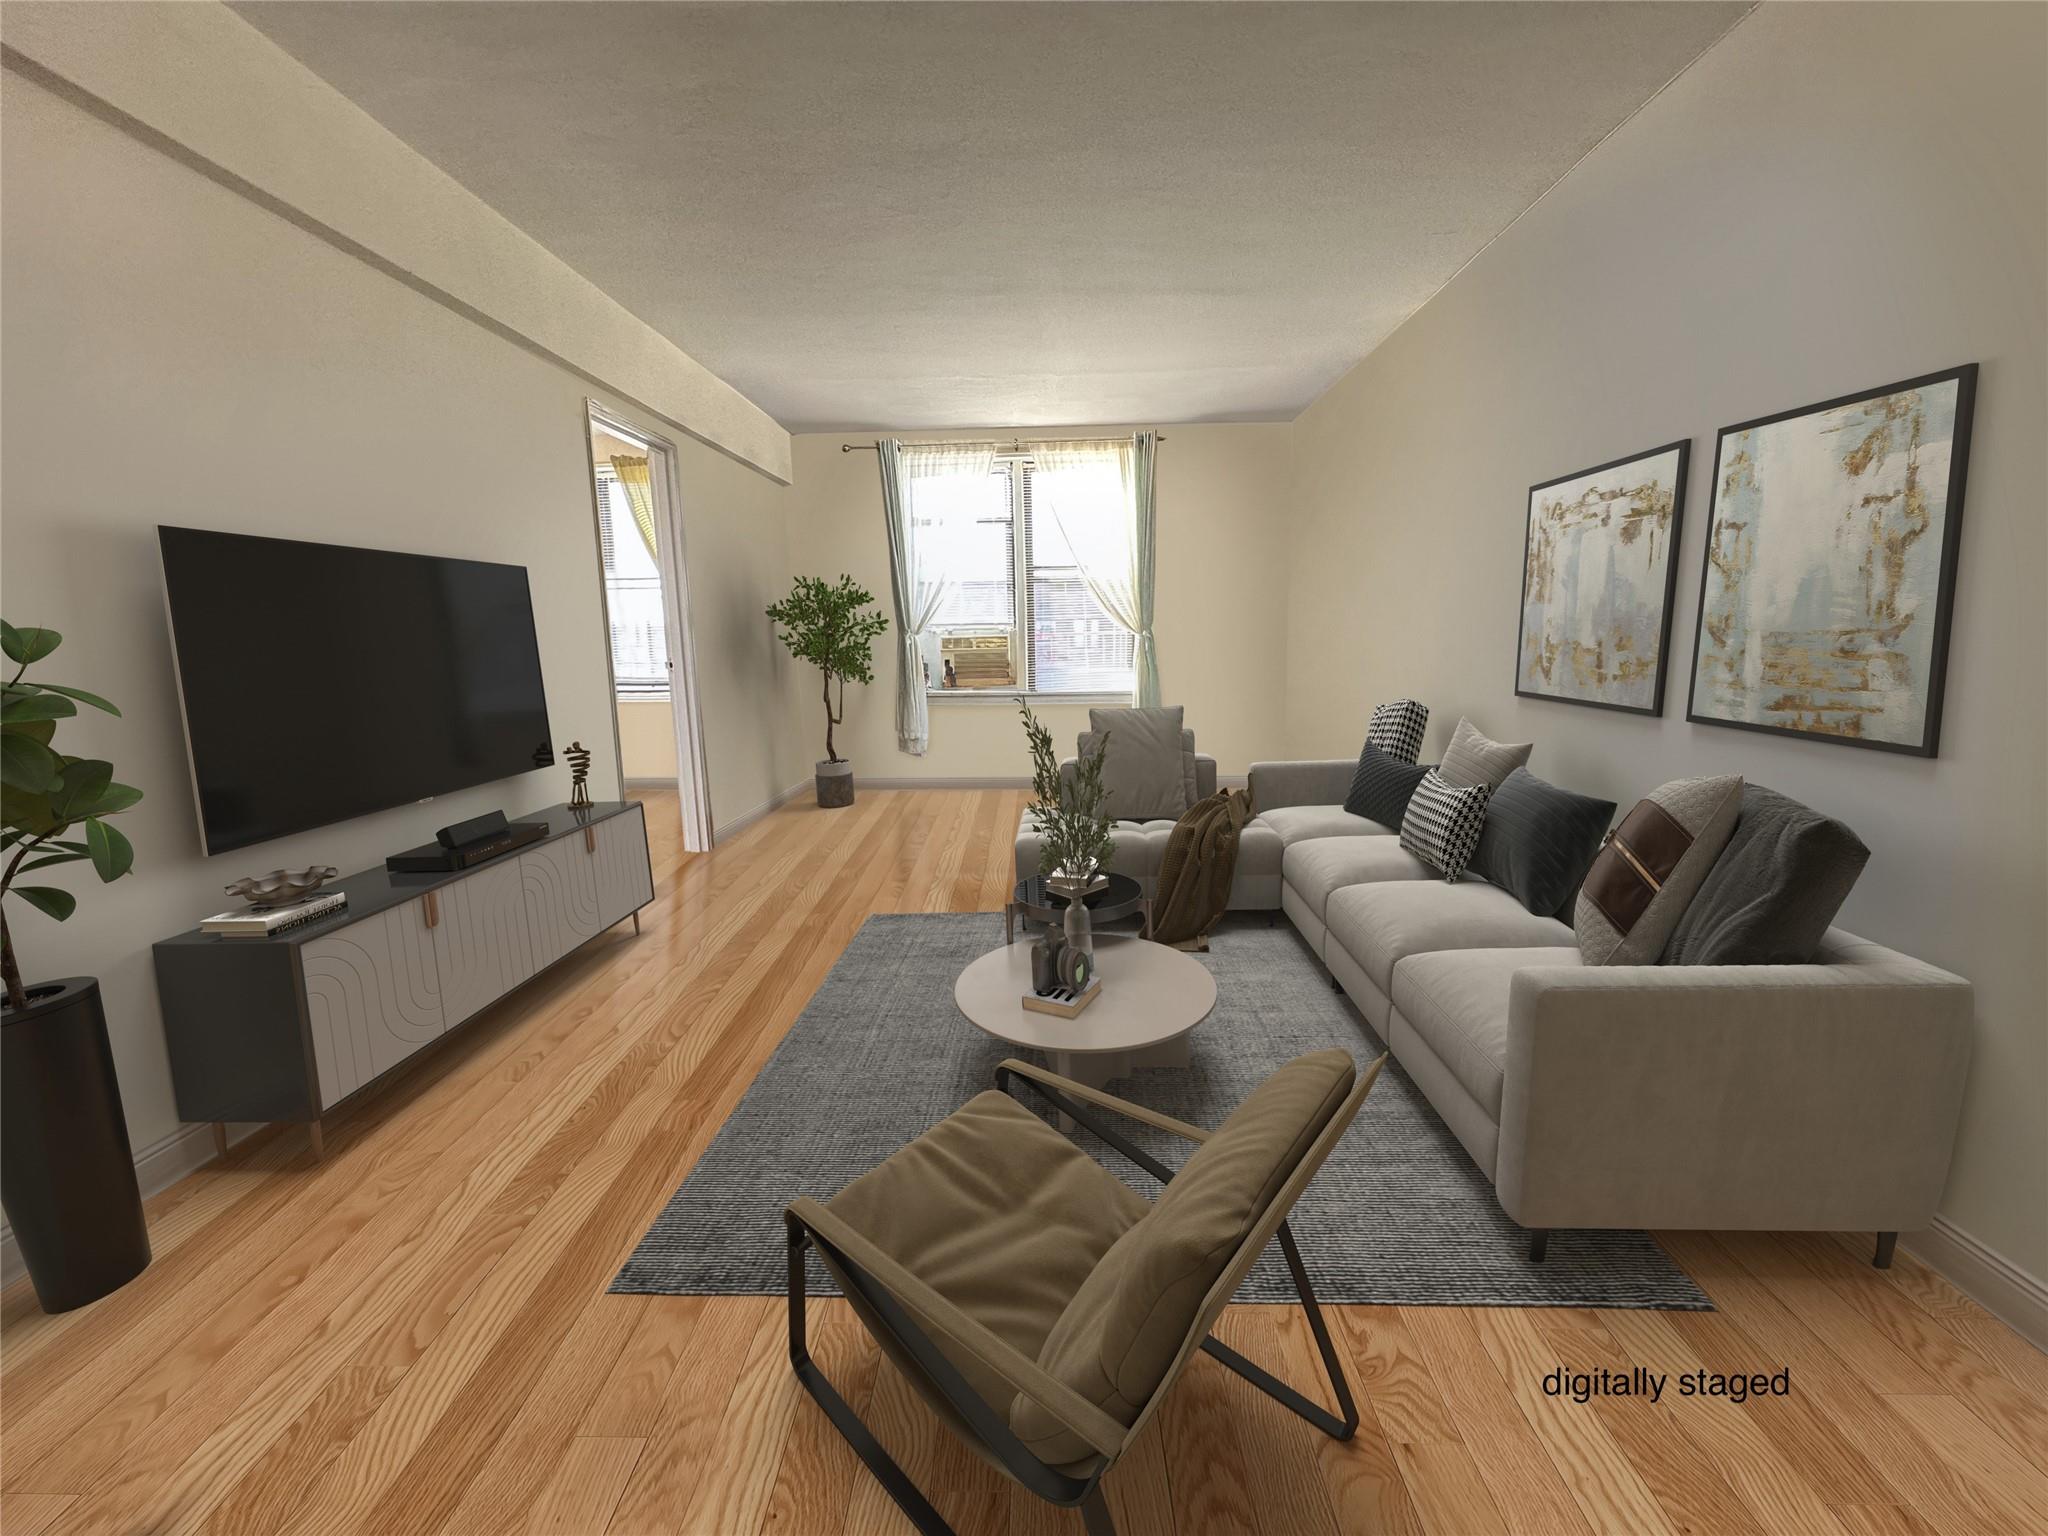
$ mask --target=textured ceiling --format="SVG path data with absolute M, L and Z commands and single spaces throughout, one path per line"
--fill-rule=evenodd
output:
M 261 0 L 237 11 L 514 222 L 793 430 L 1290 418 L 1398 325 L 1576 161 L 1740 18 L 1746 4 L 737 5 Z

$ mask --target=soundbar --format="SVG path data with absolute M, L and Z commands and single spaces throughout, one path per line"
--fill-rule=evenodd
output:
M 428 844 L 386 857 L 386 870 L 395 873 L 434 873 L 468 869 L 500 857 L 517 849 L 541 840 L 548 835 L 547 823 L 521 822 L 509 824 L 501 831 L 452 846 L 439 843 Z

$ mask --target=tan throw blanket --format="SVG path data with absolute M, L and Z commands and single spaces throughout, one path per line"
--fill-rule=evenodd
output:
M 1233 879 L 1241 829 L 1252 812 L 1246 791 L 1233 789 L 1207 797 L 1183 814 L 1170 835 L 1153 897 L 1150 938 L 1170 946 L 1198 944 L 1226 910 Z

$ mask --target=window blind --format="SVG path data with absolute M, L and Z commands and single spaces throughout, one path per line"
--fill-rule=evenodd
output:
M 597 466 L 600 545 L 606 591 L 615 688 L 621 696 L 667 696 L 670 687 L 665 618 L 659 570 L 634 521 L 628 496 L 609 466 Z
M 1055 518 L 1048 513 L 1041 519 L 1032 512 L 1031 469 L 1022 465 L 1022 500 L 1026 525 L 1031 679 L 1034 690 L 1049 693 L 1110 693 L 1130 691 L 1134 680 L 1134 636 L 1115 622 L 1091 594 Z M 1121 509 L 1105 509 L 1105 515 L 1118 515 Z
M 998 464 L 982 485 L 960 485 L 956 500 L 942 509 L 942 514 L 921 524 L 920 533 L 934 551 L 950 583 L 933 623 L 938 629 L 1010 629 L 1016 622 L 1014 566 L 1015 530 L 1008 464 Z

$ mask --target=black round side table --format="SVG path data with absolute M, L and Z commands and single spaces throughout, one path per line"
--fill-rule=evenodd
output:
M 1151 901 L 1134 878 L 1114 873 L 1107 875 L 1107 884 L 1082 897 L 1092 923 L 1100 924 L 1138 913 L 1142 918 L 1141 936 L 1149 937 L 1151 929 Z M 1019 919 L 1051 926 L 1060 924 L 1069 898 L 1048 888 L 1044 875 L 1037 875 L 1018 883 L 1005 909 L 1006 944 L 1015 942 L 1015 930 Z

